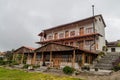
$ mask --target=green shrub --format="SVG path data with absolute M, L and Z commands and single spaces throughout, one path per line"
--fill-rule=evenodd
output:
M 34 65 L 33 68 L 39 68 L 41 66 L 39 65 Z
M 26 64 L 22 67 L 25 69 L 26 69 L 30 66 L 32 65 Z
M 120 69 L 120 62 L 119 64 L 114 66 L 113 69 L 115 71 L 119 71 Z
M 0 60 L 0 65 L 5 65 L 6 63 L 6 61 Z
M 63 69 L 63 72 L 66 74 L 72 74 L 74 72 L 74 68 L 67 66 L 66 65 Z
M 20 64 L 15 61 L 12 61 L 12 64 L 14 65 L 18 65 Z

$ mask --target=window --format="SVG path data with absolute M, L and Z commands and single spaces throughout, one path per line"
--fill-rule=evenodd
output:
M 75 31 L 71 31 L 70 34 L 71 38 L 73 36 L 75 36 Z
M 70 46 L 73 46 L 73 42 L 70 42 Z
M 64 38 L 64 33 L 60 33 L 59 36 L 60 40 L 62 38 Z
M 79 31 L 79 35 L 83 35 L 84 33 L 84 27 L 81 27 Z
M 82 55 L 80 54 L 76 54 L 75 62 L 76 61 L 77 62 L 82 61 Z
M 111 48 L 111 52 L 115 52 L 116 51 L 115 48 Z
M 48 54 L 45 55 L 45 60 L 48 61 L 50 60 L 50 55 Z
M 84 47 L 84 41 L 78 41 L 79 47 L 81 49 L 85 48 Z
M 62 62 L 71 62 L 72 60 L 72 55 L 68 54 L 63 54 L 62 57 Z
M 99 18 L 99 21 L 101 21 L 101 18 Z
M 48 38 L 48 40 L 52 40 L 53 39 L 53 35 L 49 35 Z
M 93 27 L 89 27 L 91 28 L 86 28 L 86 33 L 89 34 L 89 33 L 93 33 Z
M 86 42 L 85 40 L 85 45 L 91 45 L 93 42 L 93 40 L 87 40 Z
M 58 33 L 55 33 L 54 35 L 54 39 L 58 39 Z
M 66 42 L 65 41 L 65 45 L 68 45 L 70 43 Z
M 69 31 L 65 31 L 65 38 L 69 37 Z
M 89 63 L 89 56 L 87 55 L 85 55 L 85 63 Z

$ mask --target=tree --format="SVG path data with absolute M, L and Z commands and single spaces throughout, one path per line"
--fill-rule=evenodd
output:
M 11 59 L 12 61 L 14 49 L 10 50 L 12 51 L 7 51 L 5 52 L 5 56 L 6 60 L 10 61 Z

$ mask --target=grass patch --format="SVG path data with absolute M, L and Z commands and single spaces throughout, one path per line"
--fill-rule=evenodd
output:
M 0 80 L 81 80 L 81 79 L 69 77 L 65 77 L 57 76 L 49 74 L 45 74 L 33 72 L 33 73 L 23 71 L 17 70 L 13 70 L 2 68 L 0 66 Z

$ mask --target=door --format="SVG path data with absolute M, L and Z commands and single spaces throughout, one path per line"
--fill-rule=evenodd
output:
M 83 41 L 80 41 L 79 44 L 79 48 L 82 49 L 83 49 L 84 45 Z
M 60 61 L 61 63 L 60 59 L 60 55 L 54 55 L 53 62 L 53 67 L 55 67 L 59 68 L 60 66 Z
M 84 27 L 81 27 L 79 31 L 81 31 L 79 33 L 80 35 L 84 35 Z

